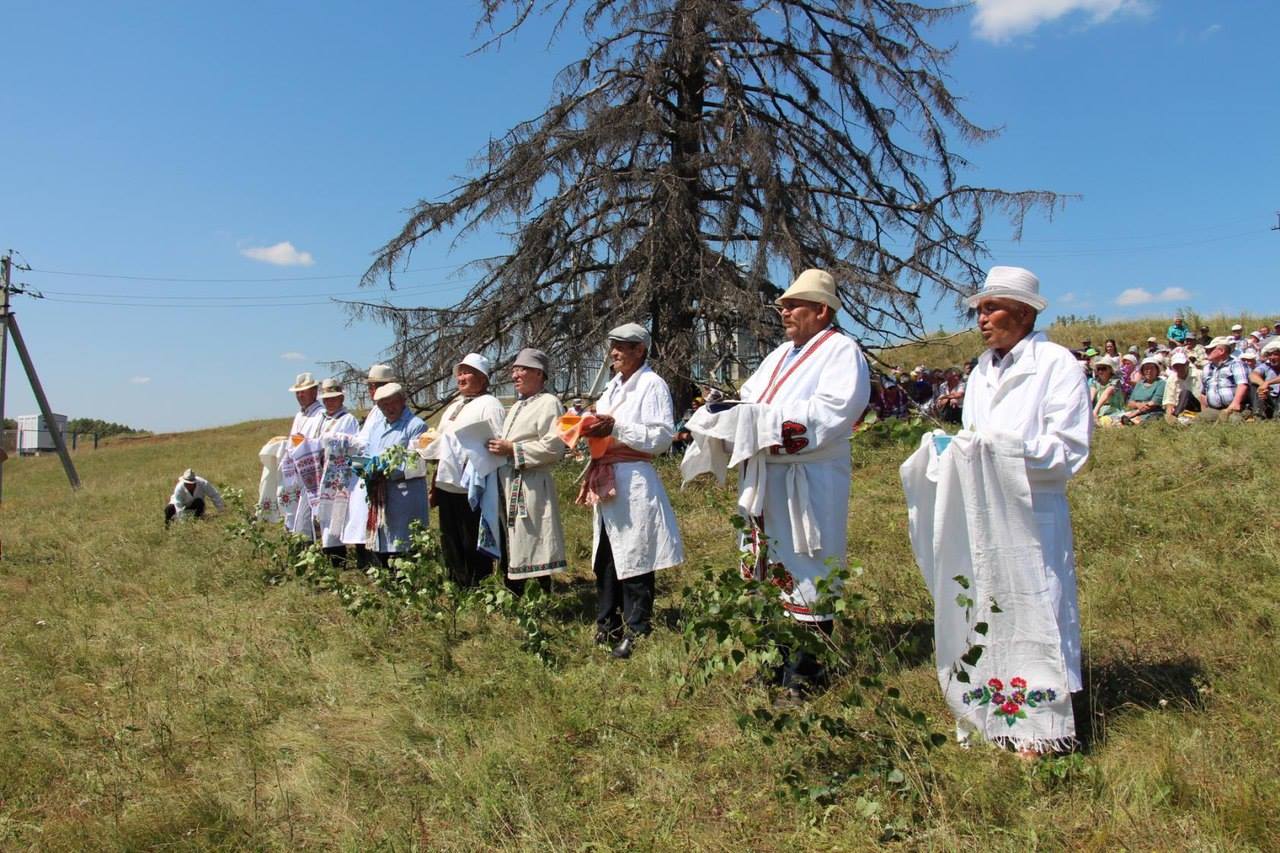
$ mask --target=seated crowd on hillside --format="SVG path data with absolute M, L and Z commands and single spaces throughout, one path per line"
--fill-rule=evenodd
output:
M 1087 338 L 1073 351 L 1087 379 L 1095 424 L 1106 427 L 1134 425 L 1157 420 L 1178 424 L 1275 418 L 1280 398 L 1280 322 L 1245 333 L 1242 324 L 1234 324 L 1228 334 L 1214 336 L 1207 325 L 1193 331 L 1179 315 L 1161 336 L 1150 335 L 1143 346 L 1110 339 L 1103 341 L 1100 350 Z M 907 372 L 898 367 L 872 375 L 871 407 L 879 417 L 905 417 L 918 412 L 948 423 L 960 423 L 967 378 L 977 362 L 976 357 L 964 365 L 935 370 L 920 364 Z

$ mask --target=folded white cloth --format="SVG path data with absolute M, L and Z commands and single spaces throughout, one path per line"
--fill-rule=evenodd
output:
M 940 454 L 931 434 L 925 436 L 918 450 L 900 468 L 907 499 L 911 545 L 935 605 L 934 623 L 937 674 L 947 702 L 957 720 L 957 738 L 967 740 L 971 735 L 1021 748 L 1061 748 L 1073 742 L 1075 731 L 1062 631 L 1074 629 L 1060 624 L 1057 597 L 1061 595 L 1046 566 L 1027 470 L 1027 450 L 1020 436 L 961 431 Z M 983 653 L 972 666 L 960 660 L 974 645 L 983 645 Z M 968 673 L 968 682 L 956 678 L 959 671 Z
M 753 403 L 742 403 L 713 413 L 710 406 L 701 407 L 685 424 L 693 439 L 681 461 L 682 485 L 702 474 L 711 473 L 722 486 L 728 469 L 746 463 L 740 475 L 739 508 L 745 518 L 757 517 L 763 513 L 765 488 L 764 464 L 771 448 L 781 445 L 781 414 L 777 408 Z

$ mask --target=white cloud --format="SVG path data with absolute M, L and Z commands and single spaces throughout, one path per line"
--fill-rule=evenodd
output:
M 1074 303 L 1077 298 L 1075 292 L 1067 292 L 1057 299 L 1057 302 L 1064 305 L 1069 305 Z
M 1090 24 L 1100 24 L 1120 14 L 1145 14 L 1151 10 L 1149 0 L 975 0 L 976 12 L 974 27 L 979 37 L 994 42 L 1001 42 L 1018 35 L 1030 33 L 1042 24 L 1075 13 L 1087 14 Z
M 1153 293 L 1143 288 L 1130 288 L 1123 290 L 1115 300 L 1115 304 L 1119 306 L 1131 306 L 1165 302 L 1184 301 L 1192 299 L 1192 294 L 1183 287 L 1167 287 L 1157 293 Z
M 1218 33 L 1224 28 L 1220 23 L 1214 23 L 1204 29 L 1200 34 L 1200 39 L 1207 39 Z
M 288 361 L 304 361 L 308 359 L 305 354 L 295 351 L 289 351 L 280 354 L 280 359 Z
M 297 250 L 290 241 L 283 241 L 268 247 L 251 247 L 240 250 L 240 254 L 251 259 L 279 266 L 301 266 L 308 267 L 314 265 L 314 259 L 310 252 Z
M 144 376 L 134 376 L 129 379 L 129 383 L 138 385 L 150 383 L 152 377 Z

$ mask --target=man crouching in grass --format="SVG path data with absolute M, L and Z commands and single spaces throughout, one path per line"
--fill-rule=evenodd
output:
M 206 497 L 221 512 L 224 508 L 222 497 L 217 489 L 204 478 L 197 476 L 192 469 L 187 468 L 176 485 L 173 493 L 165 508 L 165 523 L 166 529 L 174 518 L 181 518 L 191 515 L 197 518 L 202 518 L 206 510 Z

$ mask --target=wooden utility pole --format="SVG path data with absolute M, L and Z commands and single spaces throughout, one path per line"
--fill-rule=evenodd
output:
M 6 254 L 0 261 L 0 286 L 3 292 L 0 298 L 0 436 L 7 435 L 4 431 L 6 370 L 7 366 L 8 328 L 12 259 L 11 254 Z M 3 464 L 0 464 L 0 501 L 3 494 Z M 17 445 L 17 438 L 15 434 L 15 454 Z
M 2 260 L 2 274 L 0 306 L 4 310 L 0 314 L 0 424 L 4 413 L 5 375 L 8 339 L 11 333 L 18 354 L 48 431 L 52 438 L 70 484 L 74 490 L 80 487 L 80 481 L 67 449 L 62 431 L 55 419 L 15 317 L 10 309 L 10 297 L 14 291 L 11 283 L 12 253 L 7 253 Z M 0 501 L 2 501 L 2 480 L 0 480 Z M 24 292 L 21 287 L 15 292 Z

